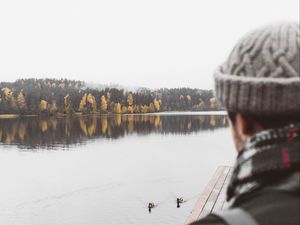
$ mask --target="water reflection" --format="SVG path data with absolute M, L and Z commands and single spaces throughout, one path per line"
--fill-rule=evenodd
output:
M 36 117 L 32 118 L 4 119 L 0 119 L 0 143 L 9 145 L 14 144 L 22 148 L 34 149 L 35 148 L 43 148 L 68 147 L 68 145 L 85 143 L 89 139 L 102 138 L 115 139 L 132 134 L 146 135 L 154 132 L 164 134 L 187 134 L 207 130 L 216 129 L 228 126 L 226 116 L 222 115 L 133 115 L 119 115 L 110 116 L 86 116 L 54 118 L 40 118 Z

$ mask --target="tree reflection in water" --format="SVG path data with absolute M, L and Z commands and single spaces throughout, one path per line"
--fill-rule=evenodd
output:
M 0 144 L 12 144 L 17 145 L 21 148 L 28 149 L 45 148 L 54 149 L 57 147 L 67 147 L 73 144 L 81 144 L 90 139 L 102 138 L 115 139 L 128 135 L 134 134 L 145 135 L 152 133 L 169 134 L 187 134 L 216 129 L 229 126 L 225 115 L 126 115 L 116 114 L 118 115 L 86 116 L 66 117 L 56 118 L 52 117 L 48 118 L 41 118 L 37 117 L 29 118 L 7 119 L 0 119 Z

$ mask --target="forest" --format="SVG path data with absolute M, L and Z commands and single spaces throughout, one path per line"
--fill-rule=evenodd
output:
M 0 114 L 37 115 L 53 115 L 64 114 L 71 115 L 75 113 L 86 114 L 108 114 L 112 113 L 117 114 L 148 113 L 167 111 L 198 111 L 219 110 L 221 109 L 214 96 L 212 90 L 206 90 L 186 88 L 164 88 L 153 90 L 145 88 L 139 88 L 134 91 L 129 91 L 124 88 L 107 87 L 103 88 L 92 88 L 83 81 L 79 81 L 63 79 L 20 79 L 13 82 L 0 82 Z

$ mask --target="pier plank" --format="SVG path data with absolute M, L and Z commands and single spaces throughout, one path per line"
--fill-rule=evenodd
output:
M 222 210 L 226 201 L 226 195 L 227 187 L 229 183 L 232 173 L 233 168 L 230 168 L 228 173 L 225 179 L 225 181 L 221 191 L 220 192 L 219 196 L 211 212 L 214 213 Z
M 201 195 L 195 205 L 191 213 L 184 224 L 187 225 L 213 212 L 216 212 L 223 209 L 224 203 L 226 199 L 226 189 L 230 179 L 232 172 L 232 167 L 228 166 L 219 166 L 216 171 L 212 178 L 209 182 Z

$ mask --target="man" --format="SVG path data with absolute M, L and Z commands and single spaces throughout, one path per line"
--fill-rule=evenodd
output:
M 300 140 L 300 89 L 299 64 L 300 38 L 299 23 L 280 23 L 261 28 L 245 36 L 236 46 L 225 63 L 215 72 L 216 95 L 228 112 L 232 134 L 238 155 L 231 180 L 227 191 L 228 209 L 216 215 L 210 215 L 192 224 L 194 225 L 221 225 L 225 224 L 240 225 L 256 224 L 263 225 L 296 225 L 300 224 L 299 214 L 300 210 L 299 194 Z

